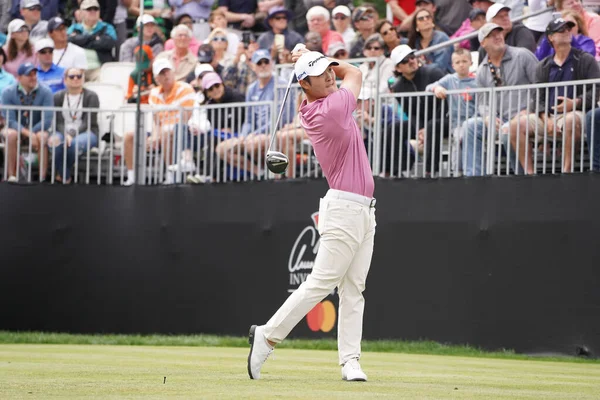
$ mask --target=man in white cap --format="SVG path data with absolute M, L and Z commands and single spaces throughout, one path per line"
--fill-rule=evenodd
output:
M 154 57 L 155 57 L 162 52 L 164 48 L 162 39 L 160 37 L 156 32 L 157 26 L 155 19 L 149 14 L 145 14 L 137 18 L 136 23 L 139 33 L 139 27 L 143 24 L 143 44 L 150 46 Z M 123 42 L 121 46 L 120 45 L 119 61 L 124 62 L 135 62 L 134 50 L 139 44 L 139 37 L 131 37 Z
M 519 47 L 527 49 L 533 53 L 535 52 L 537 45 L 533 33 L 522 24 L 520 23 L 512 23 L 510 17 L 511 8 L 508 6 L 499 2 L 497 2 L 489 7 L 486 13 L 486 22 L 496 24 L 503 28 L 503 34 L 507 45 L 515 47 Z M 479 53 L 479 60 L 483 60 L 486 54 L 485 49 L 480 46 Z
M 67 32 L 70 42 L 84 48 L 88 65 L 85 78 L 87 82 L 97 81 L 99 77 L 102 63 L 114 61 L 112 54 L 117 42 L 117 35 L 114 27 L 109 23 L 105 22 L 100 19 L 100 6 L 97 0 L 83 0 L 80 5 L 82 19 L 82 23 L 75 23 L 70 26 Z
M 54 46 L 53 57 L 53 61 L 56 65 L 66 69 L 75 68 L 86 70 L 88 66 L 86 56 L 84 49 L 68 41 L 66 23 L 61 17 L 53 17 L 48 22 L 47 28 L 49 37 L 53 40 Z
M 21 9 L 20 11 L 23 19 L 30 29 L 30 34 L 29 38 L 32 43 L 47 36 L 47 21 L 41 21 L 41 15 L 42 7 L 39 0 L 21 0 L 20 3 Z
M 310 139 L 330 188 L 326 195 L 320 200 L 318 229 L 321 236 L 319 248 L 311 274 L 289 297 L 265 325 L 251 327 L 249 340 L 251 345 L 247 368 L 251 379 L 259 379 L 262 366 L 277 344 L 284 340 L 297 323 L 314 307 L 337 287 L 339 296 L 338 341 L 339 362 L 342 367 L 342 379 L 350 381 L 366 381 L 367 377 L 360 365 L 364 301 L 363 293 L 372 257 L 375 228 L 375 207 L 373 175 L 363 141 L 363 136 L 352 114 L 355 110 L 362 83 L 362 74 L 357 68 L 345 62 L 331 59 L 318 52 L 311 52 L 303 49 L 292 52 L 292 59 L 295 63 L 294 72 L 306 97 L 300 108 L 300 122 Z M 336 83 L 336 76 L 343 80 L 339 89 Z
M 463 138 L 464 159 L 463 168 L 466 176 L 477 176 L 485 173 L 485 147 L 483 139 L 491 128 L 500 133 L 500 138 L 505 146 L 512 166 L 516 159 L 516 155 L 508 144 L 509 137 L 508 122 L 528 106 L 526 90 L 511 90 L 498 93 L 494 99 L 490 99 L 485 93 L 481 94 L 476 102 L 479 107 L 479 117 L 469 118 L 462 127 L 465 134 Z M 488 23 L 478 30 L 478 39 L 487 53 L 479 66 L 476 74 L 478 87 L 490 87 L 513 86 L 531 84 L 535 82 L 535 72 L 538 61 L 531 51 L 518 47 L 506 46 L 501 26 L 493 23 Z M 495 104 L 496 115 L 489 115 L 493 100 Z
M 341 34 L 335 31 L 330 29 L 330 15 L 328 10 L 321 6 L 314 6 L 307 11 L 306 15 L 309 31 L 318 33 L 321 36 L 322 46 L 321 52 L 327 53 L 329 45 L 335 42 L 345 42 Z
M 149 105 L 159 107 L 170 106 L 187 108 L 181 114 L 179 110 L 169 111 L 160 111 L 153 113 L 154 121 L 152 129 L 146 141 L 146 146 L 148 150 L 163 148 L 165 162 L 170 165 L 174 157 L 176 143 L 173 139 L 177 136 L 178 125 L 184 129 L 178 139 L 183 139 L 182 149 L 191 148 L 191 139 L 187 134 L 187 123 L 192 114 L 192 109 L 195 104 L 195 92 L 190 84 L 176 80 L 174 68 L 170 61 L 164 58 L 159 58 L 154 61 L 152 68 L 155 79 L 158 86 L 152 89 L 149 98 Z M 134 164 L 134 132 L 126 132 L 124 139 L 124 153 L 127 170 L 127 179 L 124 183 L 125 187 L 135 183 Z M 167 174 L 164 184 L 171 184 L 175 182 L 173 174 Z
M 53 63 L 53 58 L 54 44 L 52 40 L 48 38 L 39 39 L 35 44 L 35 49 L 38 60 L 38 81 L 51 89 L 52 93 L 56 93 L 61 90 L 65 89 L 64 78 L 64 68 L 57 66 Z
M 347 51 L 350 51 L 350 45 L 354 39 L 356 35 L 356 33 L 352 27 L 351 20 L 351 11 L 347 6 L 341 5 L 335 7 L 331 13 L 333 20 L 333 25 L 336 31 L 342 35 L 344 42 Z

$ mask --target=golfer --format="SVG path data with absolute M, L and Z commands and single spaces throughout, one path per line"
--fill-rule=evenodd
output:
M 301 319 L 317 304 L 337 287 L 339 297 L 338 342 L 339 362 L 342 367 L 342 379 L 350 381 L 366 381 L 367 377 L 360 367 L 360 363 L 364 302 L 363 294 L 372 256 L 376 222 L 375 217 L 374 181 L 361 132 L 352 114 L 357 105 L 357 100 L 362 84 L 362 75 L 359 69 L 345 62 L 331 59 L 318 52 L 312 52 L 305 49 L 291 53 L 295 63 L 294 72 L 307 98 L 302 104 L 300 110 L 300 122 L 310 138 L 316 155 L 325 175 L 330 188 L 320 201 L 318 227 L 320 235 L 320 245 L 311 274 L 285 302 L 266 324 L 250 328 L 249 342 L 251 346 L 248 362 L 248 372 L 251 379 L 259 379 L 261 368 L 276 344 L 284 340 Z M 341 88 L 336 86 L 336 76 L 342 79 Z

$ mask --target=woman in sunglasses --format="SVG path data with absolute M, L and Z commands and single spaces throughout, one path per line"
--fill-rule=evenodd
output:
M 7 56 L 4 66 L 4 70 L 17 78 L 17 71 L 20 65 L 27 63 L 37 64 L 37 58 L 33 50 L 33 47 L 29 40 L 29 29 L 23 20 L 19 19 L 14 19 L 9 23 L 8 28 L 9 38 L 7 43 L 3 48 Z
M 92 148 L 97 146 L 99 129 L 98 124 L 97 112 L 83 111 L 85 109 L 99 109 L 99 99 L 96 93 L 83 87 L 84 81 L 84 70 L 76 68 L 70 68 L 65 71 L 65 83 L 66 89 L 54 94 L 54 107 L 61 107 L 62 111 L 56 112 L 56 130 L 49 140 L 48 144 L 53 153 L 54 174 L 56 181 L 68 184 L 72 179 L 72 168 L 75 163 L 75 159 L 81 155 L 88 153 Z
M 379 65 L 377 70 L 377 63 L 372 61 L 362 63 L 359 68 L 363 75 L 363 87 L 367 87 L 372 91 L 376 90 L 380 93 L 389 93 L 388 81 L 394 74 L 394 65 L 391 59 L 384 56 L 384 40 L 380 34 L 376 33 L 368 37 L 363 48 L 363 56 L 369 58 L 376 58 Z M 379 87 L 375 86 L 379 83 Z
M 228 44 L 227 32 L 223 29 L 219 28 L 215 28 L 210 33 L 207 40 L 211 45 L 213 47 L 214 51 L 213 61 L 217 62 L 223 66 L 230 64 L 233 60 L 233 56 L 227 52 Z
M 401 39 L 395 27 L 388 20 L 382 19 L 376 24 L 375 31 L 380 34 L 383 39 L 384 43 L 384 56 L 389 57 L 393 49 L 403 43 L 403 39 Z M 406 43 L 406 39 L 404 37 L 404 44 Z
M 437 29 L 434 23 L 434 17 L 432 13 L 425 9 L 421 9 L 415 14 L 408 37 L 408 46 L 417 51 L 427 49 L 427 48 L 449 40 L 449 38 L 447 34 Z M 453 50 L 452 45 L 447 47 L 421 55 L 421 61 L 425 64 L 431 64 L 445 72 L 452 73 L 454 71 L 451 65 L 451 57 Z

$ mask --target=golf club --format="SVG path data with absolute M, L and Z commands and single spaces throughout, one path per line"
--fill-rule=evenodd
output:
M 285 106 L 295 74 L 292 72 L 284 95 L 278 117 L 275 125 L 272 130 L 270 143 L 265 157 L 267 166 L 270 171 L 276 174 L 284 174 L 289 164 L 289 160 L 287 156 L 281 152 L 271 150 L 276 137 L 276 133 L 284 111 Z M 303 44 L 299 44 L 294 48 L 293 52 L 305 47 Z

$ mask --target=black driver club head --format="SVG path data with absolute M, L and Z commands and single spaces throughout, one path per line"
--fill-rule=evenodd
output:
M 267 168 L 273 173 L 277 174 L 281 174 L 285 173 L 289 163 L 288 157 L 284 154 L 280 152 L 274 151 L 268 151 L 266 155 L 266 160 Z

